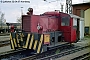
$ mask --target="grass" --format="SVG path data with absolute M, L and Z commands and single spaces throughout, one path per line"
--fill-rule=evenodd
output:
M 85 38 L 90 38 L 90 35 L 86 35 Z

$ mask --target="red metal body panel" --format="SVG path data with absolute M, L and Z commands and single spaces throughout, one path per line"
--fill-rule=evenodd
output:
M 60 31 L 62 31 L 64 36 L 64 40 L 71 43 L 76 41 L 76 31 L 77 30 L 73 29 L 73 20 L 69 15 L 61 13 L 61 17 L 67 16 L 71 18 L 70 19 L 69 26 L 61 26 L 60 24 Z M 60 19 L 60 21 L 61 21 L 61 20 Z
M 58 18 L 51 16 L 53 17 L 44 16 L 40 16 L 39 22 L 37 23 L 41 24 L 39 25 L 43 27 L 43 29 L 39 31 L 43 32 L 41 33 L 49 31 L 54 31 L 58 30 Z
M 29 32 L 38 33 L 37 26 L 39 18 L 39 16 L 37 15 L 30 15 L 32 16 L 28 15 L 23 15 L 22 18 L 22 29 L 26 32 L 27 32 L 31 33 Z
M 64 40 L 71 43 L 76 41 L 76 31 L 77 30 L 73 29 L 73 18 L 71 18 L 68 14 L 59 12 L 46 12 L 42 15 L 30 15 L 32 16 L 28 15 L 24 15 L 22 20 L 22 24 L 24 31 L 34 33 L 42 33 L 54 31 L 62 31 L 64 36 Z M 66 22 L 65 21 L 70 23 L 68 24 L 66 24 L 68 26 L 63 26 L 65 25 L 63 22 L 64 25 L 62 26 L 62 21 Z
M 22 18 L 22 29 L 26 32 L 31 32 L 31 18 L 30 20 L 31 16 L 29 15 L 23 15 Z
M 48 15 L 55 16 L 60 16 L 60 13 L 56 11 L 51 11 L 53 12 L 45 12 L 44 15 Z
M 76 30 L 75 29 L 71 29 L 71 27 L 63 26 L 62 28 L 61 26 L 61 31 L 62 31 L 64 36 L 64 40 L 71 43 L 76 41 Z
M 76 41 L 76 29 L 72 29 L 71 34 L 71 43 Z
M 39 30 L 39 33 L 46 32 L 48 28 L 48 18 L 45 16 L 41 16 L 38 22 L 40 25 L 41 26 L 44 28 L 41 30 Z
M 76 37 L 77 33 L 76 35 L 76 30 L 77 29 L 73 28 L 73 18 L 70 18 L 70 22 L 71 30 L 71 43 L 76 41 L 77 35 Z
M 32 15 L 31 18 L 31 32 L 36 33 L 38 33 L 37 24 L 38 26 L 38 21 L 40 16 L 36 15 Z

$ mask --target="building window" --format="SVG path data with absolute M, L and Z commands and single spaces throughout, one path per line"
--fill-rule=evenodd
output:
M 85 34 L 89 34 L 89 27 L 85 27 Z

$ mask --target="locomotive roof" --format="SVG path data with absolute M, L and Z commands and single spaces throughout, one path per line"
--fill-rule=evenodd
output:
M 84 18 L 78 16 L 73 14 L 68 14 L 73 18 L 78 18 L 76 19 L 84 20 Z
M 61 14 L 70 15 L 70 17 L 82 20 L 84 20 L 84 18 L 78 16 L 73 14 L 69 14 L 61 12 L 53 11 L 55 12 L 51 11 L 53 12 L 44 12 L 47 14 L 54 14 L 58 15 Z

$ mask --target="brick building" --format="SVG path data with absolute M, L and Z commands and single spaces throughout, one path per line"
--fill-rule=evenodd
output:
M 90 2 L 88 2 L 86 3 L 74 4 L 72 5 L 73 9 L 73 14 L 77 15 L 78 16 L 83 17 L 85 21 L 85 33 L 89 33 L 90 35 Z

